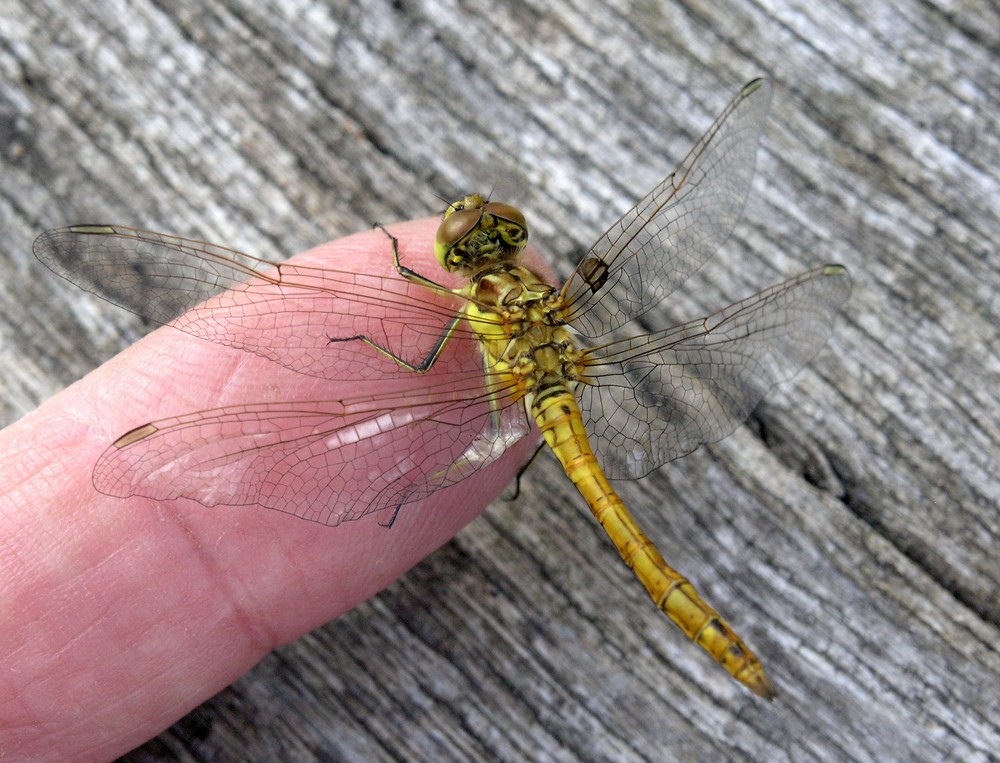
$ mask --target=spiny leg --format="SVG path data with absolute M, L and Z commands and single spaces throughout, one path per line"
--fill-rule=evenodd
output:
M 416 373 L 424 373 L 430 370 L 441 354 L 465 314 L 460 311 L 451 320 L 426 357 L 418 363 L 413 363 L 404 358 L 365 335 L 361 334 L 348 337 L 328 337 L 328 343 L 334 343 L 353 341 L 362 341 L 393 360 L 400 366 Z M 394 265 L 397 271 L 403 278 L 436 292 L 454 295 L 452 290 L 402 265 L 399 252 L 398 241 L 381 223 L 376 223 L 375 227 L 382 231 L 391 241 Z
M 382 223 L 375 223 L 374 227 L 382 231 L 390 240 L 392 248 L 394 265 L 397 271 L 400 275 L 408 280 L 421 285 L 433 291 L 450 295 L 455 295 L 452 290 L 428 278 L 405 266 L 401 263 L 398 243 L 398 239 L 390 233 L 388 231 Z
M 520 496 L 521 482 L 522 478 L 538 457 L 541 452 L 546 449 L 547 446 L 543 439 L 537 447 L 530 458 L 521 468 L 515 476 L 514 491 L 510 497 L 504 499 L 511 501 L 517 500 Z

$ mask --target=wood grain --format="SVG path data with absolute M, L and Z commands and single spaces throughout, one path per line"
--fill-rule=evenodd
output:
M 687 573 L 760 654 L 782 694 L 773 704 L 756 701 L 675 631 L 645 599 L 550 458 L 534 464 L 515 502 L 502 502 L 378 598 L 268 657 L 257 668 L 130 756 L 134 760 L 989 760 L 1000 747 L 1000 583 L 997 454 L 1000 441 L 1000 178 L 1000 20 L 995 7 L 938 2 L 596 3 L 389 3 L 83 2 L 0 3 L 0 423 L 10 423 L 144 332 L 139 322 L 51 277 L 31 256 L 31 241 L 41 230 L 73 222 L 116 221 L 215 241 L 274 259 L 379 222 L 425 216 L 462 191 L 488 190 L 527 211 L 534 235 L 562 277 L 597 234 L 670 169 L 743 82 L 759 74 L 775 81 L 776 95 L 751 202 L 731 242 L 650 324 L 693 316 L 823 261 L 842 261 L 854 274 L 856 289 L 828 349 L 793 382 L 774 391 L 738 433 L 621 490 L 670 562 Z

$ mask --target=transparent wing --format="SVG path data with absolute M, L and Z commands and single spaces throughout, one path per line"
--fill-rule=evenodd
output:
M 421 389 L 354 400 L 248 404 L 203 411 L 153 422 L 130 431 L 105 451 L 94 468 L 93 483 L 100 492 L 119 497 L 138 495 L 159 500 L 187 497 L 208 506 L 256 504 L 331 526 L 386 509 L 393 510 L 463 479 L 498 458 L 508 446 L 527 434 L 531 427 L 523 405 L 513 403 L 504 390 L 493 390 L 501 407 L 490 407 L 481 372 L 476 376 L 453 374 L 433 394 Z
M 460 307 L 459 302 L 397 276 L 366 275 L 335 269 L 271 263 L 225 247 L 165 234 L 114 225 L 83 225 L 52 230 L 41 235 L 32 247 L 37 258 L 60 276 L 117 305 L 159 323 L 168 323 L 197 337 L 256 353 L 301 373 L 322 378 L 343 380 L 395 378 L 409 373 L 387 355 L 352 337 L 365 336 L 411 363 L 419 364 L 433 349 Z M 371 253 L 377 261 L 392 263 L 391 242 L 386 235 L 384 251 Z
M 686 156 L 678 167 L 601 236 L 561 290 L 569 306 L 568 319 L 584 336 L 599 338 L 641 315 L 660 302 L 702 266 L 727 239 L 741 215 L 751 185 L 757 149 L 771 97 L 771 85 L 760 78 L 747 84 Z
M 668 461 L 687 454 L 701 444 L 725 438 L 746 418 L 770 387 L 791 377 L 820 350 L 832 332 L 835 313 L 850 295 L 850 281 L 844 267 L 825 264 L 706 317 L 673 328 L 604 345 L 588 352 L 586 376 L 593 382 L 581 388 L 581 402 L 591 443 L 610 478 L 637 478 Z

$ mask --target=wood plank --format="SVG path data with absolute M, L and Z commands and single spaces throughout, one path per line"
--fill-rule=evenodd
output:
M 827 350 L 794 381 L 772 392 L 745 429 L 621 490 L 669 561 L 684 571 L 760 653 L 782 696 L 769 705 L 747 695 L 649 605 L 550 458 L 534 464 L 517 502 L 502 502 L 375 600 L 277 652 L 131 756 L 143 759 L 544 760 L 988 760 L 1000 746 L 998 505 L 1000 250 L 999 20 L 995 9 L 927 2 L 641 4 L 493 4 L 359 4 L 125 3 L 88 1 L 0 9 L 0 258 L 0 424 L 12 421 L 140 336 L 142 324 L 52 278 L 31 256 L 31 240 L 44 229 L 74 222 L 110 220 L 204 238 L 275 259 L 380 222 L 426 216 L 455 194 L 482 188 L 525 209 L 536 241 L 563 277 L 595 236 L 668 171 L 743 82 L 760 73 L 776 82 L 775 101 L 746 218 L 722 252 L 650 324 L 698 314 L 822 261 L 842 261 L 855 275 L 856 291 Z

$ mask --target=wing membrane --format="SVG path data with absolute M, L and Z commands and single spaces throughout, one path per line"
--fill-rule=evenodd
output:
M 510 445 L 531 431 L 523 405 L 514 404 L 503 389 L 490 390 L 499 402 L 498 411 L 489 404 L 481 372 L 477 375 L 452 374 L 431 394 L 424 388 L 348 401 L 318 401 L 249 404 L 196 412 L 147 424 L 124 435 L 104 452 L 94 469 L 94 485 L 100 492 L 121 497 L 138 495 L 159 500 L 190 498 L 208 506 L 256 504 L 331 526 L 420 499 L 460 480 L 493 461 Z
M 351 337 L 365 336 L 411 363 L 418 364 L 433 348 L 460 307 L 458 299 L 442 296 L 397 275 L 384 276 L 269 262 L 228 248 L 181 237 L 115 225 L 87 225 L 57 229 L 42 234 L 33 245 L 37 258 L 59 275 L 117 305 L 159 323 L 168 323 L 197 337 L 259 354 L 298 372 L 332 380 L 385 379 L 410 374 L 390 357 Z M 386 236 L 384 250 L 370 255 L 378 261 L 392 262 L 391 244 Z
M 581 402 L 591 442 L 610 478 L 637 478 L 668 461 L 685 455 L 703 443 L 718 441 L 732 432 L 746 418 L 770 387 L 791 377 L 821 349 L 832 332 L 834 315 L 850 294 L 850 281 L 843 267 L 825 264 L 732 305 L 708 317 L 658 332 L 611 343 L 589 352 L 587 375 L 594 383 L 582 386 Z
M 638 317 L 665 298 L 703 265 L 727 239 L 743 211 L 752 180 L 756 153 L 771 96 L 771 85 L 764 80 L 755 80 L 743 88 L 675 170 L 603 234 L 562 289 L 569 305 L 568 320 L 587 337 L 601 337 Z

